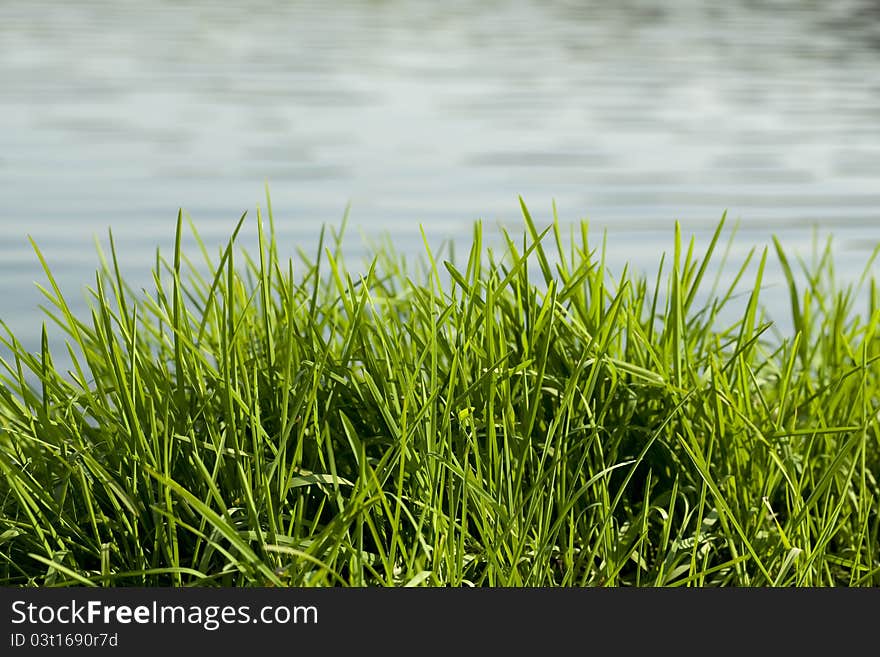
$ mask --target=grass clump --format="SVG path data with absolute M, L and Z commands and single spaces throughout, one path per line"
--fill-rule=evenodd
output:
M 270 207 L 268 233 L 258 212 L 256 258 L 236 249 L 243 218 L 216 259 L 202 247 L 203 264 L 192 263 L 181 249 L 182 217 L 172 259 L 157 254 L 152 292 L 134 292 L 122 277 L 113 241 L 91 291 L 91 317 L 75 317 L 44 260 L 50 316 L 66 333 L 71 370 L 55 368 L 44 327 L 42 350 L 31 354 L 8 331 L 0 400 L 0 585 L 592 586 L 875 586 L 880 584 L 880 420 L 880 354 L 878 292 L 871 278 L 865 317 L 856 312 L 858 288 L 836 289 L 828 250 L 798 281 L 780 244 L 775 245 L 789 285 L 794 331 L 773 336 L 759 299 L 768 252 L 753 253 L 725 291 L 705 283 L 725 221 L 701 258 L 676 229 L 674 253 L 653 280 L 627 271 L 615 280 L 605 268 L 605 250 L 591 247 L 585 225 L 564 240 L 558 220 L 540 233 L 523 204 L 523 238 L 504 236 L 500 253 L 485 247 L 478 223 L 466 262 L 440 259 L 427 245 L 422 265 L 410 273 L 392 249 L 379 249 L 363 275 L 355 277 L 342 265 L 339 235 L 320 240 L 314 259 L 300 252 L 295 262 L 281 258 Z M 722 320 L 742 289 L 736 320 Z

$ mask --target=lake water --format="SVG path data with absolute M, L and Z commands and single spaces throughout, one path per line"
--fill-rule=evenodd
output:
M 880 239 L 880 2 L 796 2 L 405 2 L 401 1 L 319 2 L 88 1 L 4 0 L 0 4 L 0 316 L 27 342 L 36 346 L 42 316 L 34 281 L 44 281 L 26 236 L 36 239 L 69 296 L 79 300 L 97 265 L 93 242 L 112 227 L 128 275 L 146 283 L 157 245 L 169 252 L 178 207 L 186 208 L 208 242 L 223 241 L 242 212 L 264 204 L 263 185 L 269 183 L 285 256 L 299 246 L 313 252 L 321 223 L 337 224 L 350 200 L 352 234 L 392 234 L 395 245 L 413 255 L 421 251 L 420 224 L 434 241 L 469 238 L 473 220 L 520 227 L 517 195 L 522 195 L 539 221 L 547 221 L 553 199 L 564 222 L 588 218 L 596 231 L 607 229 L 612 262 L 655 271 L 661 251 L 671 249 L 673 221 L 704 240 L 725 210 L 742 224 L 733 260 L 777 233 L 791 249 L 807 253 L 813 231 L 834 234 L 840 277 L 855 277 Z

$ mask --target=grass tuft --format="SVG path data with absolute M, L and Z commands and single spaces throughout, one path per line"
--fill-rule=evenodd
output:
M 540 229 L 521 202 L 525 228 L 519 238 L 504 232 L 501 250 L 492 251 L 477 223 L 466 261 L 442 260 L 425 239 L 425 256 L 412 271 L 391 247 L 379 247 L 359 276 L 344 267 L 340 231 L 322 231 L 316 255 L 282 261 L 270 202 L 268 231 L 257 213 L 257 257 L 236 248 L 244 215 L 215 261 L 194 233 L 205 264 L 194 264 L 182 249 L 183 213 L 178 216 L 173 258 L 157 255 L 152 290 L 134 293 L 124 279 L 112 237 L 90 293 L 90 317 L 75 316 L 35 243 L 47 280 L 48 317 L 66 334 L 70 370 L 56 368 L 44 325 L 39 353 L 29 353 L 8 329 L 2 340 L 11 355 L 0 367 L 0 584 L 10 586 L 594 586 L 880 586 L 880 353 L 878 291 L 869 267 L 859 284 L 839 289 L 827 249 L 798 277 L 779 240 L 773 242 L 790 295 L 792 330 L 785 335 L 766 318 L 760 298 L 769 251 L 747 259 L 727 291 L 705 282 L 725 230 L 723 217 L 702 256 L 676 225 L 673 257 L 662 258 L 654 280 L 625 270 L 616 279 L 605 267 L 606 244 L 591 246 L 585 224 L 564 239 L 559 221 Z M 744 307 L 730 311 L 745 287 Z

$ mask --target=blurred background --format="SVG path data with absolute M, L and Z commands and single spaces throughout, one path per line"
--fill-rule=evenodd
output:
M 880 236 L 880 1 L 864 0 L 717 3 L 682 0 L 417 2 L 368 0 L 323 2 L 154 0 L 0 0 L 0 315 L 21 338 L 37 346 L 42 317 L 35 281 L 45 281 L 26 236 L 36 239 L 68 296 L 80 301 L 97 265 L 94 242 L 112 227 L 127 276 L 148 286 L 156 246 L 170 254 L 178 206 L 185 208 L 210 244 L 224 241 L 242 212 L 265 206 L 264 183 L 270 187 L 284 257 L 293 255 L 297 246 L 314 253 L 321 223 L 336 225 L 351 201 L 352 259 L 362 245 L 357 235 L 391 235 L 396 247 L 416 257 L 422 250 L 420 224 L 436 246 L 444 238 L 469 242 L 473 220 L 520 229 L 519 194 L 541 224 L 549 220 L 554 199 L 563 223 L 588 219 L 596 239 L 607 228 L 612 267 L 626 262 L 655 273 L 661 251 L 671 251 L 674 220 L 704 240 L 725 210 L 742 224 L 732 259 L 778 235 L 791 250 L 808 254 L 813 236 L 833 234 L 841 278 L 858 276 Z M 771 274 L 769 298 L 785 298 L 785 286 Z M 253 239 L 255 224 L 250 222 L 244 242 Z

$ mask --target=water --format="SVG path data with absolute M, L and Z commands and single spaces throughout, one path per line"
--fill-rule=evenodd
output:
M 856 277 L 880 235 L 880 2 L 866 0 L 842 2 L 481 2 L 211 2 L 2 0 L 0 15 L 0 316 L 27 342 L 36 346 L 42 317 L 34 281 L 44 281 L 26 235 L 39 243 L 67 294 L 79 300 L 97 265 L 92 241 L 112 227 L 128 275 L 144 284 L 157 247 L 170 250 L 178 206 L 186 208 L 209 243 L 222 241 L 243 211 L 264 203 L 263 184 L 269 182 L 284 248 L 314 250 L 319 224 L 337 223 L 350 200 L 352 233 L 389 233 L 405 252 L 421 251 L 420 224 L 433 240 L 469 238 L 473 220 L 519 226 L 517 195 L 522 195 L 539 221 L 547 220 L 554 199 L 564 222 L 588 218 L 595 230 L 608 229 L 611 261 L 654 271 L 661 251 L 670 249 L 674 220 L 704 241 L 724 210 L 743 224 L 733 259 L 777 233 L 792 250 L 807 252 L 813 230 L 834 234 L 840 277 Z

